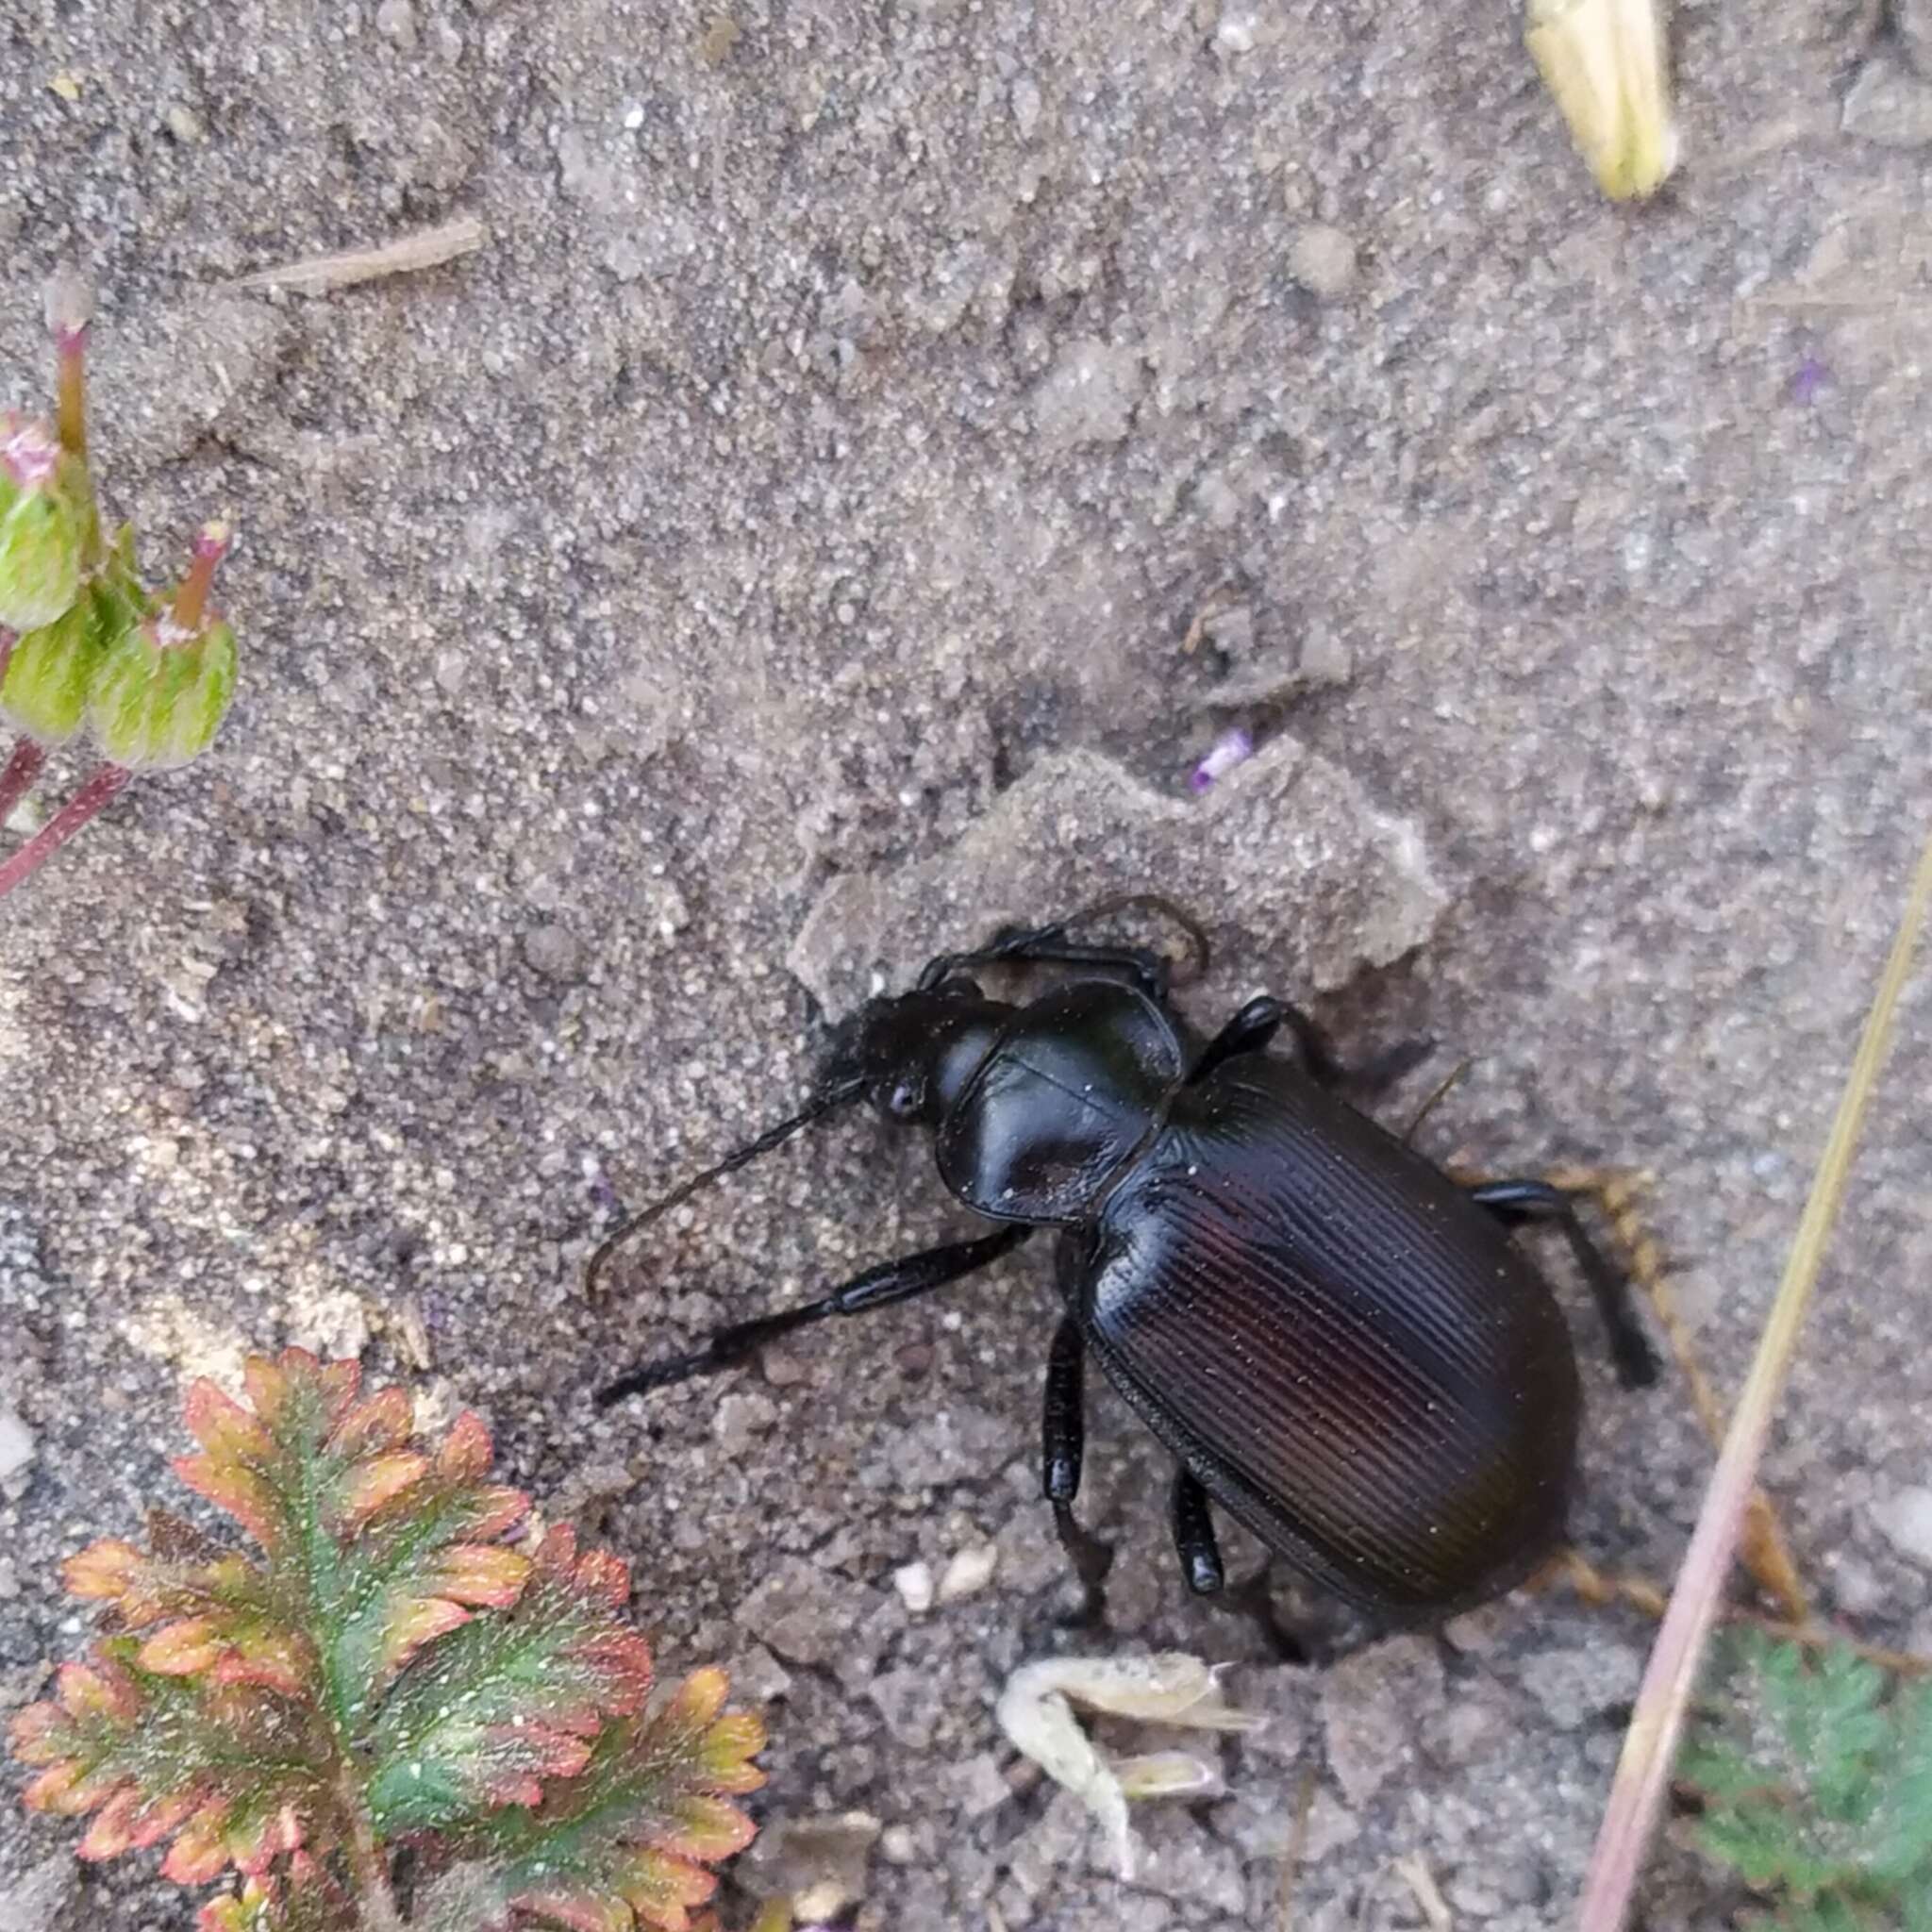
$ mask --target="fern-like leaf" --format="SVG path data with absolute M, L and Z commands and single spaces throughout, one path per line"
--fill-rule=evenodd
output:
M 239 1521 L 268 1553 L 283 1621 L 315 1635 L 324 1699 L 340 1724 L 354 1728 L 369 1714 L 381 1689 L 424 1644 L 464 1623 L 476 1607 L 501 1607 L 516 1600 L 528 1560 L 498 1541 L 525 1514 L 528 1500 L 512 1489 L 487 1483 L 491 1442 L 480 1419 L 465 1414 L 434 1455 L 412 1445 L 409 1398 L 398 1388 L 358 1400 L 359 1368 L 353 1360 L 324 1365 L 305 1351 L 290 1348 L 275 1361 L 251 1360 L 244 1374 L 252 1413 L 205 1380 L 190 1389 L 186 1417 L 203 1453 L 175 1462 L 182 1480 Z M 192 1628 L 183 1639 L 192 1644 L 204 1635 Z
M 726 1685 L 722 1671 L 694 1673 L 658 1713 L 619 1721 L 598 1736 L 581 1775 L 551 1785 L 535 1810 L 498 1812 L 455 1840 L 460 1852 L 488 1860 L 492 1873 L 490 1906 L 505 1917 L 519 1915 L 571 1932 L 691 1932 L 692 1913 L 716 1889 L 709 1865 L 741 1848 L 753 1835 L 753 1823 L 729 1800 L 759 1787 L 764 1775 L 752 1760 L 764 1742 L 763 1725 L 750 1714 L 723 1712 Z
M 154 1672 L 141 1665 L 141 1641 L 125 1635 L 101 1641 L 90 1665 L 69 1664 L 59 1673 L 58 1700 L 30 1706 L 13 1721 L 15 1755 L 41 1771 L 24 1794 L 28 1807 L 71 1815 L 95 1814 L 78 1853 L 99 1860 L 174 1837 L 163 1873 L 185 1884 L 212 1878 L 228 1863 L 254 1872 L 312 1837 L 330 1841 L 335 1807 L 328 1780 L 333 1752 L 308 1708 L 260 1685 Z
M 1736 1680 L 1715 1721 L 1693 1738 L 1680 1763 L 1679 1778 L 1703 1793 L 1707 1807 L 1698 1834 L 1704 1848 L 1780 1906 L 1774 1924 L 1790 1932 L 1932 1932 L 1932 1685 L 1900 1688 L 1845 1645 L 1812 1653 L 1755 1635 L 1729 1647 Z
M 95 1858 L 173 1839 L 162 1871 L 182 1883 L 209 1881 L 232 1863 L 246 1881 L 203 1912 L 202 1932 L 335 1932 L 396 1919 L 387 1857 L 404 1840 L 419 1851 L 427 1902 L 413 1923 L 457 1932 L 543 1921 L 579 1932 L 684 1931 L 715 1885 L 709 1866 L 745 1844 L 754 1827 L 730 1800 L 763 1781 L 751 1759 L 764 1740 L 756 1719 L 723 1713 L 724 1676 L 701 1671 L 652 1717 L 649 1647 L 626 1623 L 630 1577 L 623 1563 L 555 1527 L 531 1557 L 501 1541 L 528 1508 L 522 1492 L 488 1481 L 491 1443 L 481 1421 L 465 1414 L 434 1449 L 412 1440 L 410 1404 L 399 1390 L 361 1396 L 358 1368 L 293 1351 L 248 1363 L 246 1405 L 199 1382 L 185 1406 L 200 1452 L 175 1465 L 185 1481 L 240 1523 L 263 1551 L 258 1564 L 167 1515 L 150 1518 L 148 1548 L 116 1538 L 92 1544 L 65 1566 L 70 1589 L 102 1607 L 108 1630 L 90 1663 L 64 1669 L 56 1699 L 23 1711 L 11 1727 L 15 1752 L 36 1770 L 27 1803 L 92 1820 L 80 1851 Z
M 248 1877 L 238 1893 L 208 1903 L 197 1916 L 197 1932 L 360 1932 L 361 1919 L 354 1901 L 333 1882 L 324 1869 L 305 1854 L 295 1853 L 278 1872 Z

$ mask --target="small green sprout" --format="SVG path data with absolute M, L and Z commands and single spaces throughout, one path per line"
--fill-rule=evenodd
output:
M 1677 1781 L 1702 1795 L 1706 1809 L 1696 1833 L 1702 1847 L 1769 1902 L 1767 1924 L 1789 1932 L 1932 1932 L 1932 1680 L 1903 1682 L 1840 1644 L 1816 1651 L 1746 1632 L 1728 1646 L 1729 1682 L 1711 1720 L 1691 1740 L 1678 1764 Z

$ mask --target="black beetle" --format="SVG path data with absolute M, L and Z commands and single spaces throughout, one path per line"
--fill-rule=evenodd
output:
M 931 1130 L 941 1178 L 961 1203 L 1003 1228 L 873 1267 L 821 1299 L 720 1329 L 699 1350 L 640 1369 L 600 1391 L 599 1405 L 741 1362 L 764 1341 L 826 1316 L 855 1314 L 938 1289 L 1008 1254 L 1041 1226 L 1058 1229 L 1057 1281 L 1065 1304 L 1045 1375 L 1043 1486 L 1080 1573 L 1094 1593 L 1108 1555 L 1073 1521 L 1083 1452 L 1082 1360 L 1089 1353 L 1177 1460 L 1172 1524 L 1188 1585 L 1205 1595 L 1224 1583 L 1208 1504 L 1219 1504 L 1305 1576 L 1390 1625 L 1431 1622 L 1496 1596 L 1524 1579 L 1562 1537 L 1576 1456 L 1581 1394 L 1570 1330 L 1546 1284 L 1508 1241 L 1504 1224 L 1546 1217 L 1559 1224 L 1599 1306 L 1624 1384 L 1649 1381 L 1657 1366 L 1622 1281 L 1586 1235 L 1571 1195 L 1537 1178 L 1462 1185 L 1335 1093 L 1346 1074 L 1307 1016 L 1274 997 L 1254 998 L 1203 1045 L 1172 1008 L 1170 962 L 1143 948 L 1077 943 L 1068 923 L 1003 934 L 983 949 L 935 958 L 907 995 L 872 999 L 841 1028 L 811 1104 L 618 1230 L 592 1259 L 591 1276 L 617 1242 L 708 1181 L 742 1165 L 835 1108 L 868 1097 L 889 1121 Z M 972 970 L 1028 961 L 1087 969 L 1023 1006 L 986 997 Z M 1205 970 L 1206 936 L 1177 907 L 1143 893 L 1080 916 L 1151 906 L 1181 924 Z M 1299 1049 L 1292 1060 L 1263 1052 L 1284 1026 Z

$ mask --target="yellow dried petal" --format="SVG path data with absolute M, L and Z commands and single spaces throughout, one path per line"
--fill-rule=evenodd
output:
M 1529 0 L 1526 44 L 1571 128 L 1572 137 L 1605 194 L 1615 200 L 1642 199 L 1657 192 L 1674 167 L 1677 146 L 1658 0 Z

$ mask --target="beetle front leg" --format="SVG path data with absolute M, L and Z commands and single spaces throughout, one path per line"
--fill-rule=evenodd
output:
M 1177 1471 L 1172 1492 L 1171 1520 L 1174 1542 L 1188 1586 L 1194 1594 L 1205 1596 L 1220 1593 L 1226 1580 L 1212 1520 L 1209 1498 L 1204 1486 L 1191 1471 L 1182 1465 Z
M 974 1241 L 949 1243 L 869 1268 L 821 1299 L 718 1329 L 696 1350 L 642 1366 L 598 1390 L 594 1398 L 597 1407 L 608 1407 L 625 1397 L 740 1365 L 765 1343 L 797 1328 L 829 1317 L 858 1314 L 939 1289 L 993 1262 L 1030 1237 L 1032 1226 L 1015 1224 Z
M 1077 1320 L 1069 1314 L 1058 1325 L 1050 1351 L 1045 1382 L 1042 1440 L 1042 1488 L 1053 1508 L 1058 1535 L 1084 1590 L 1086 1598 L 1079 1622 L 1098 1624 L 1105 1605 L 1102 1587 L 1112 1563 L 1113 1550 L 1078 1524 L 1072 1507 L 1079 1489 L 1084 1453 L 1084 1342 Z
M 1575 1208 L 1574 1195 L 1545 1179 L 1508 1177 L 1470 1186 L 1469 1197 L 1508 1224 L 1527 1220 L 1553 1220 L 1558 1224 L 1589 1286 L 1606 1327 L 1620 1382 L 1626 1388 L 1648 1387 L 1658 1375 L 1657 1358 L 1636 1310 L 1628 1281 L 1612 1266 L 1585 1229 Z

